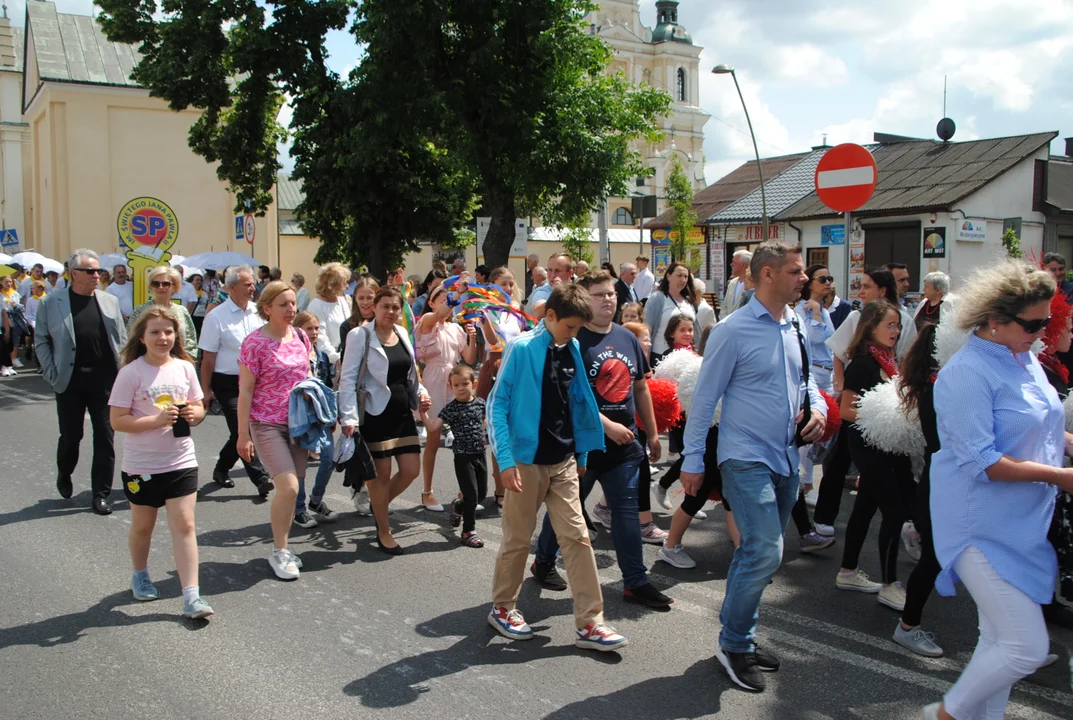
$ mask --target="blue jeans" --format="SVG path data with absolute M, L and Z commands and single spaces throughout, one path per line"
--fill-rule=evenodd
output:
M 741 545 L 736 549 L 727 577 L 726 592 L 720 615 L 721 624 L 720 645 L 726 651 L 740 653 L 753 652 L 762 593 L 781 564 L 783 549 L 783 533 L 799 490 L 799 476 L 779 476 L 763 463 L 729 459 L 720 466 L 723 478 L 723 495 L 730 501 L 741 538 Z
M 581 480 L 581 498 L 582 504 L 598 480 L 601 484 L 612 514 L 611 534 L 625 589 L 633 589 L 648 583 L 647 572 L 643 559 L 641 534 L 638 516 L 638 485 L 643 454 L 639 453 L 635 457 L 618 465 L 596 471 L 588 470 Z M 554 564 L 559 545 L 549 517 L 545 516 L 538 542 L 536 561 L 543 564 Z
M 320 456 L 321 458 L 310 499 L 314 503 L 322 500 L 334 469 L 334 438 L 329 434 L 330 445 L 327 450 L 322 450 Z M 304 476 L 299 476 L 298 481 L 298 491 L 296 502 L 295 516 L 306 511 L 306 496 L 304 484 Z

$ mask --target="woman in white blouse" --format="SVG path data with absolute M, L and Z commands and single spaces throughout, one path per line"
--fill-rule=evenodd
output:
M 318 318 L 320 325 L 320 333 L 317 343 L 318 348 L 326 353 L 330 362 L 334 364 L 340 360 L 338 348 L 341 346 L 340 325 L 351 316 L 352 298 L 344 294 L 351 277 L 351 272 L 341 263 L 333 262 L 323 267 L 318 277 L 316 285 L 317 297 L 310 301 L 307 310 Z
M 645 306 L 645 321 L 649 328 L 652 341 L 651 356 L 655 357 L 664 354 L 669 348 L 664 337 L 667 326 L 672 317 L 680 314 L 685 316 L 694 323 L 694 336 L 698 338 L 702 335 L 702 329 L 697 321 L 698 313 L 698 301 L 692 275 L 687 266 L 679 262 L 673 262 L 668 267 L 664 277 L 657 289 L 650 296 Z

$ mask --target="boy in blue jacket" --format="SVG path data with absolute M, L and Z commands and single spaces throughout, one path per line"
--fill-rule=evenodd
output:
M 582 513 L 578 475 L 580 463 L 582 473 L 588 451 L 604 450 L 604 434 L 596 401 L 584 372 L 576 334 L 592 317 L 591 300 L 587 291 L 576 284 L 557 287 L 547 301 L 545 319 L 533 330 L 508 343 L 496 383 L 488 399 L 492 446 L 507 493 L 502 514 L 503 537 L 494 572 L 493 606 L 487 620 L 501 635 L 514 640 L 530 640 L 534 634 L 516 607 L 540 504 L 545 504 L 564 557 L 568 581 L 573 593 L 576 630 L 575 646 L 602 651 L 616 650 L 628 644 L 628 640 L 604 623 L 602 593 L 595 559 Z

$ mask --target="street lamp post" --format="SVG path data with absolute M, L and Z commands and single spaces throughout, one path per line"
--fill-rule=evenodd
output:
M 762 208 L 762 238 L 764 242 L 769 239 L 769 223 L 766 205 L 766 194 L 762 168 L 755 135 L 745 101 L 737 79 L 735 69 L 725 64 L 718 64 L 712 71 L 714 75 L 730 74 L 734 81 L 747 121 L 756 159 L 760 184 Z

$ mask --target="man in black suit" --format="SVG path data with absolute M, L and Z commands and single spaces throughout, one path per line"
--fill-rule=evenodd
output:
M 615 322 L 620 322 L 622 310 L 626 304 L 639 302 L 639 301 L 632 287 L 638 272 L 636 265 L 629 263 L 623 263 L 620 267 L 619 278 L 614 285 L 617 296 L 617 308 L 615 318 Z

